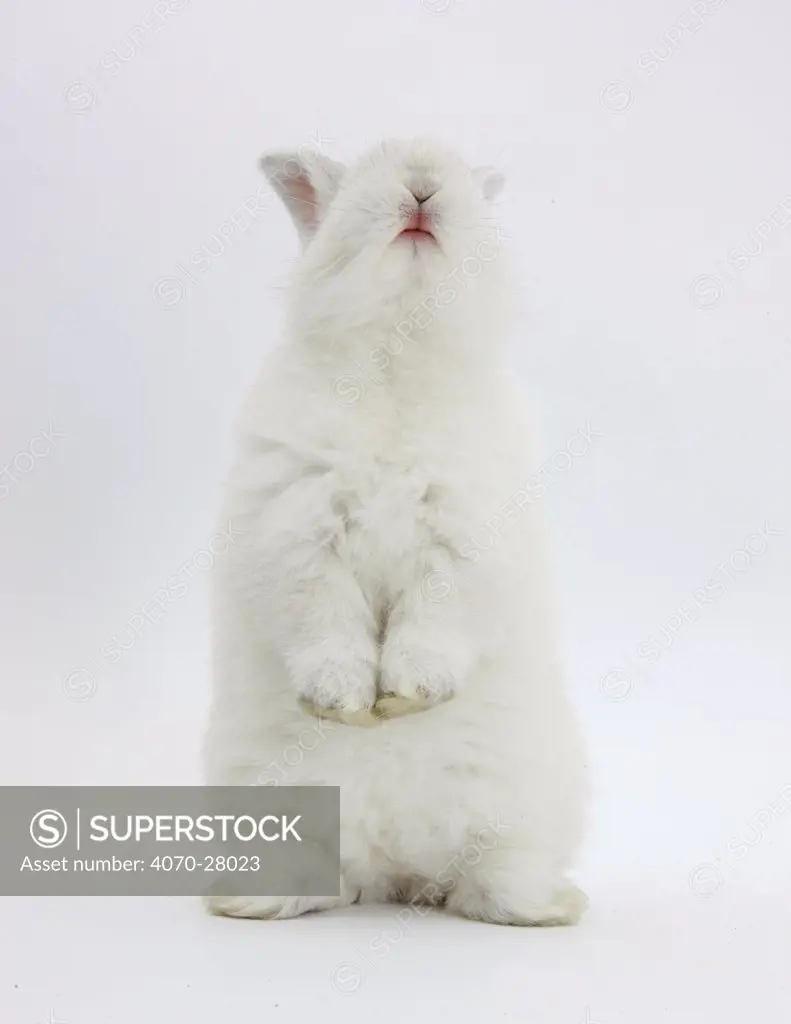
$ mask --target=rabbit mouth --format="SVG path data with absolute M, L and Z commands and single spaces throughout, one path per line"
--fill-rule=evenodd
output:
M 398 237 L 402 237 L 418 241 L 422 239 L 436 241 L 435 237 L 430 230 L 421 228 L 406 228 L 401 231 Z
M 402 238 L 402 237 L 415 242 L 428 241 L 436 242 L 428 217 L 423 209 L 419 208 L 409 215 L 397 237 Z

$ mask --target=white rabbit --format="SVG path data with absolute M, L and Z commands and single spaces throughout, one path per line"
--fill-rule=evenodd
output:
M 273 902 L 215 898 L 208 905 L 217 914 L 280 918 L 361 901 L 397 900 L 444 904 L 451 912 L 496 923 L 530 925 L 576 923 L 587 900 L 565 877 L 581 837 L 586 788 L 584 752 L 556 656 L 539 510 L 528 482 L 532 468 L 521 401 L 501 363 L 509 288 L 502 243 L 490 206 L 503 181 L 491 168 L 473 170 L 437 141 L 384 141 L 348 169 L 318 154 L 270 153 L 260 163 L 295 221 L 304 248 L 290 297 L 285 334 L 246 403 L 223 515 L 238 537 L 214 570 L 214 696 L 205 748 L 206 782 L 215 785 L 337 785 L 341 791 L 341 896 Z M 363 728 L 311 719 L 300 704 L 353 718 L 385 694 L 429 702 L 428 710 Z

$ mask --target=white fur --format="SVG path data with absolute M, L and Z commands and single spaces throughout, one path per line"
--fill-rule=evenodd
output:
M 583 751 L 556 657 L 539 508 L 520 493 L 494 543 L 486 527 L 527 481 L 533 468 L 520 400 L 500 361 L 508 321 L 506 260 L 489 205 L 501 182 L 489 169 L 474 171 L 436 141 L 385 142 L 348 170 L 317 155 L 272 154 L 261 163 L 297 221 L 304 249 L 290 301 L 285 335 L 247 401 L 223 517 L 240 536 L 214 570 L 214 698 L 205 750 L 207 783 L 341 786 L 343 874 L 340 897 L 261 904 L 233 900 L 210 903 L 212 911 L 242 916 L 285 917 L 362 900 L 420 899 L 473 918 L 516 925 L 575 922 L 585 899 L 565 878 L 581 834 L 585 786 Z M 297 701 L 349 713 L 371 707 L 381 693 L 428 698 L 436 707 L 365 728 L 313 720 Z M 418 201 L 406 186 L 436 192 L 426 203 L 438 244 L 395 237 Z

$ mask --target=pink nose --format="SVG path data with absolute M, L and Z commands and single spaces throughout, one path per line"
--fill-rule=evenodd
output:
M 428 224 L 427 219 L 421 206 L 417 210 L 412 213 L 403 230 L 415 230 L 428 231 Z

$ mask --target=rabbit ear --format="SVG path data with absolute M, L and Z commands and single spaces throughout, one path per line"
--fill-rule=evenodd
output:
M 303 245 L 307 244 L 315 233 L 322 215 L 336 192 L 345 171 L 344 166 L 319 153 L 300 150 L 296 152 L 274 152 L 265 154 L 260 158 L 259 165 L 292 217 Z
M 495 168 L 488 166 L 484 166 L 473 169 L 473 175 L 485 200 L 494 200 L 501 193 L 505 180 L 504 174 Z

